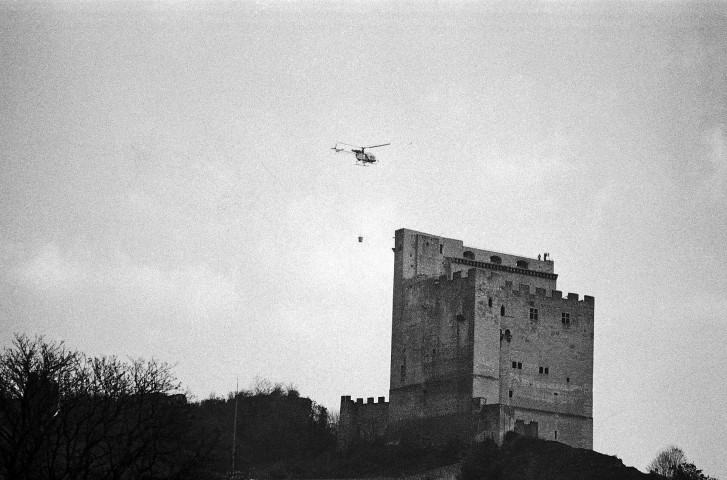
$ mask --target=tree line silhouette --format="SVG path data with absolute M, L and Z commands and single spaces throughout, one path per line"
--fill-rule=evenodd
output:
M 225 399 L 213 397 L 199 402 L 189 401 L 169 364 L 153 360 L 134 359 L 126 361 L 111 356 L 93 357 L 68 349 L 63 342 L 46 341 L 43 337 L 16 335 L 12 344 L 0 353 L 0 478 L 28 480 L 105 479 L 152 479 L 219 478 L 232 470 L 232 434 L 236 430 L 236 470 L 249 472 L 266 465 L 308 458 L 335 446 L 335 437 L 326 409 L 307 398 L 302 398 L 294 388 L 259 382 L 255 390 L 231 394 Z M 237 429 L 233 428 L 234 408 L 237 412 Z

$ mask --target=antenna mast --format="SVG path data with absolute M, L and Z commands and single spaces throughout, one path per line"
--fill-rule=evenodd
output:
M 233 426 L 232 452 L 232 469 L 233 475 L 236 470 L 235 456 L 236 454 L 236 437 L 237 425 L 238 403 L 239 377 L 236 381 L 235 400 L 235 406 Z

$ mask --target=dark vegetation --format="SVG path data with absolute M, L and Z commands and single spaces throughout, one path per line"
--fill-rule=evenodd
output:
M 688 462 L 686 457 L 683 451 L 677 447 L 672 446 L 660 452 L 648 466 L 649 472 L 674 480 L 717 480 L 705 474 L 693 464 Z
M 188 402 L 169 365 L 152 360 L 122 361 L 114 357 L 91 357 L 66 349 L 65 345 L 20 335 L 0 355 L 0 480 L 143 479 L 259 479 L 393 477 L 416 474 L 462 461 L 461 480 L 580 479 L 635 479 L 714 480 L 686 461 L 682 452 L 674 447 L 660 454 L 650 466 L 650 476 L 624 465 L 618 458 L 557 443 L 509 434 L 501 448 L 490 441 L 469 446 L 457 443 L 435 446 L 405 439 L 394 445 L 380 440 L 360 442 L 343 451 L 336 450 L 336 425 L 325 408 L 300 395 L 295 388 L 260 381 L 254 388 L 221 398 L 213 396 L 200 402 Z
M 237 394 L 237 427 L 235 469 L 241 478 L 272 479 L 301 478 L 346 478 L 380 476 L 397 476 L 424 471 L 457 462 L 464 446 L 453 444 L 438 447 L 422 446 L 410 441 L 391 446 L 380 440 L 355 444 L 345 451 L 336 451 L 335 423 L 330 420 L 326 409 L 299 395 L 294 388 L 260 383 L 251 390 Z M 232 468 L 232 445 L 235 395 L 230 395 L 227 399 L 211 398 L 199 403 L 200 413 L 208 427 L 219 433 L 222 440 L 205 463 L 208 477 L 212 478 L 220 472 L 229 472 Z
M 502 446 L 498 447 L 494 442 L 488 441 L 471 446 L 461 468 L 461 480 L 633 480 L 646 479 L 657 480 L 661 479 L 682 480 L 717 480 L 704 474 L 692 464 L 687 462 L 682 451 L 675 447 L 671 447 L 658 455 L 650 465 L 648 474 L 643 473 L 632 467 L 625 466 L 620 459 L 589 450 L 573 448 L 557 442 L 525 437 L 509 432 L 506 436 Z
M 153 361 L 133 360 L 125 363 L 113 357 L 92 358 L 65 348 L 62 343 L 47 342 L 40 338 L 31 339 L 25 336 L 16 336 L 15 343 L 0 354 L 0 478 L 17 479 L 86 479 L 177 478 L 193 474 L 196 466 L 212 447 L 212 436 L 206 432 L 196 416 L 195 408 L 187 403 L 169 365 Z
M 617 457 L 605 455 L 590 450 L 573 448 L 558 442 L 525 437 L 509 432 L 500 448 L 493 442 L 487 441 L 472 446 L 462 465 L 461 480 L 468 480 L 597 480 L 635 480 L 660 478 L 645 474 L 632 467 L 626 467 Z
M 335 434 L 326 409 L 307 398 L 301 397 L 294 388 L 260 382 L 253 390 L 230 394 L 227 399 L 213 397 L 199 403 L 197 407 L 207 429 L 215 431 L 220 439 L 204 464 L 209 477 L 232 470 L 233 421 L 237 406 L 237 419 L 235 459 L 234 470 L 246 476 L 252 475 L 256 478 L 289 478 L 305 476 L 309 469 L 310 460 L 335 448 Z

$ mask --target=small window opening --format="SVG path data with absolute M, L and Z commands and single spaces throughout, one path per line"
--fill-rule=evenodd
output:
M 553 395 L 555 396 L 558 396 L 558 393 L 556 392 L 555 391 Z
M 529 311 L 529 316 L 530 320 L 538 320 L 538 309 L 536 308 L 530 308 Z
M 522 363 L 520 362 L 518 362 L 518 369 L 522 369 Z
M 509 398 L 512 398 L 513 396 L 513 391 L 511 390 L 509 390 Z
M 539 367 L 539 374 L 543 374 L 543 367 Z
M 474 260 L 475 258 L 475 256 L 473 252 L 471 251 L 466 251 L 464 252 L 463 253 L 463 257 L 467 259 Z
M 512 364 L 512 368 L 515 369 L 517 368 L 517 362 L 513 361 Z
M 406 378 L 406 366 L 404 363 L 400 368 L 400 380 L 401 382 L 405 382 Z
M 523 260 L 518 260 L 516 263 L 517 268 L 528 269 L 528 262 L 527 262 Z
M 443 252 L 443 244 L 440 244 L 439 247 L 439 253 L 442 254 Z
M 511 331 L 508 329 L 506 329 L 504 334 L 505 336 L 506 341 L 509 342 L 511 341 L 512 337 Z
M 491 308 L 493 306 L 493 302 L 492 298 L 489 298 L 488 301 L 488 306 Z
M 505 316 L 505 306 L 503 306 L 505 305 L 501 306 L 500 313 L 501 311 L 501 316 Z
M 549 374 L 549 370 L 548 367 L 545 367 L 544 370 L 544 374 L 547 375 Z
M 568 383 L 570 382 L 570 378 L 568 376 L 566 379 L 567 384 Z
M 556 429 L 554 432 L 554 438 L 556 441 L 558 437 L 558 433 Z
M 502 261 L 501 257 L 494 255 L 490 257 L 490 263 L 497 264 L 501 264 L 502 262 Z
M 570 323 L 570 314 L 565 312 L 563 312 L 562 315 L 562 324 L 565 325 L 569 325 Z

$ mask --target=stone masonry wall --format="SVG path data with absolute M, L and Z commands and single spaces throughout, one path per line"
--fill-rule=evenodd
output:
M 353 401 L 350 396 L 342 396 L 339 420 L 338 449 L 345 449 L 358 439 L 366 441 L 371 441 L 385 436 L 389 422 L 389 404 L 384 397 L 378 397 L 377 403 L 372 396 L 367 399 L 365 404 L 363 398 L 359 398 Z
M 474 312 L 474 279 L 458 277 L 453 279 L 439 278 L 405 281 L 401 297 L 403 307 L 397 331 L 397 341 L 392 347 L 392 361 L 396 362 L 391 381 L 390 399 L 391 403 L 390 416 L 393 423 L 406 419 L 438 416 L 471 411 L 471 370 Z
M 575 293 L 564 299 L 560 291 L 554 290 L 547 296 L 545 291 L 532 292 L 527 289 L 511 290 L 508 285 L 502 289 L 499 298 L 505 308 L 506 314 L 501 316 L 500 327 L 503 332 L 500 353 L 500 375 L 501 381 L 500 404 L 588 417 L 592 417 L 593 353 L 593 297 L 587 297 L 581 302 Z
M 559 441 L 577 447 L 592 448 L 592 391 L 593 387 L 594 299 L 587 296 L 580 300 L 577 294 L 570 294 L 564 299 L 560 291 L 531 290 L 525 286 L 513 291 L 511 283 L 507 283 L 496 297 L 505 307 L 506 314 L 499 319 L 502 332 L 500 344 L 500 404 L 515 408 L 505 410 L 510 413 L 504 427 L 509 430 L 517 419 L 538 421 L 540 438 Z

